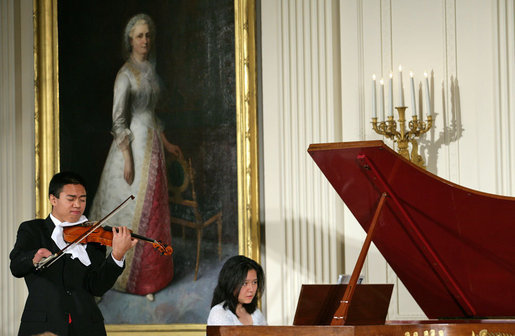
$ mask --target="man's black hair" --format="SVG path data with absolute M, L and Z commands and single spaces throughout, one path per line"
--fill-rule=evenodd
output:
M 65 171 L 56 174 L 53 176 L 49 184 L 49 196 L 53 195 L 58 198 L 64 186 L 68 184 L 78 185 L 82 185 L 86 190 L 85 182 L 83 178 L 79 175 L 73 172 Z

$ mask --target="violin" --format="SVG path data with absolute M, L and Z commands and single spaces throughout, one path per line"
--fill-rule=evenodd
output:
M 73 226 L 63 228 L 63 238 L 68 244 L 67 246 L 50 256 L 43 259 L 35 265 L 37 271 L 50 267 L 53 263 L 63 256 L 67 249 L 81 243 L 96 242 L 103 245 L 112 246 L 113 233 L 111 227 L 102 225 L 124 207 L 126 206 L 128 201 L 134 200 L 135 196 L 131 195 L 117 207 L 102 219 L 96 222 L 85 223 Z M 131 236 L 137 239 L 153 243 L 154 248 L 160 251 L 162 255 L 171 255 L 173 251 L 171 247 L 159 241 L 132 233 L 131 230 Z
M 113 234 L 111 226 L 102 226 L 92 229 L 97 223 L 86 222 L 78 225 L 66 227 L 63 228 L 63 237 L 66 243 L 72 243 L 78 240 L 84 236 L 87 236 L 81 240 L 81 243 L 95 242 L 107 246 L 112 246 Z M 157 240 L 133 233 L 130 229 L 131 236 L 136 239 L 151 243 L 155 249 L 159 251 L 163 255 L 171 255 L 173 251 L 172 247 Z

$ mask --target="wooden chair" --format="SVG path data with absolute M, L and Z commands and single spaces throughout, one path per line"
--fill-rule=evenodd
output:
M 196 260 L 194 280 L 197 280 L 199 265 L 200 251 L 203 229 L 213 223 L 217 223 L 218 243 L 218 256 L 220 261 L 222 249 L 221 241 L 222 237 L 222 209 L 220 204 L 211 205 L 201 204 L 197 201 L 197 196 L 194 182 L 195 173 L 192 168 L 191 159 L 187 161 L 183 158 L 167 158 L 168 174 L 169 200 L 171 211 L 171 223 L 181 225 L 182 229 L 183 239 L 185 239 L 185 227 L 196 229 L 197 239 Z

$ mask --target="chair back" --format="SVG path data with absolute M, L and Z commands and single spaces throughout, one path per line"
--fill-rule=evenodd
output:
M 182 204 L 185 200 L 185 196 L 190 201 L 196 202 L 196 195 L 194 183 L 194 172 L 191 163 L 191 159 L 186 160 L 182 157 L 173 157 L 167 156 L 168 185 L 169 195 L 169 201 L 178 204 Z M 190 189 L 188 193 L 188 188 Z

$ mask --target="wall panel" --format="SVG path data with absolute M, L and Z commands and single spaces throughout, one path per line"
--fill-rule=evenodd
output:
M 335 226 L 336 204 L 335 195 L 307 153 L 309 143 L 335 141 L 338 126 L 334 124 L 335 114 L 340 108 L 335 108 L 334 93 L 334 68 L 332 35 L 333 27 L 332 20 L 334 1 L 264 1 L 262 5 L 262 12 L 271 13 L 263 27 L 263 34 L 269 37 L 263 41 L 263 83 L 270 83 L 263 86 L 264 102 L 263 109 L 269 112 L 263 115 L 265 134 L 263 141 L 265 153 L 264 176 L 271 176 L 264 181 L 267 282 L 266 307 L 269 324 L 292 323 L 296 300 L 302 283 L 334 282 L 337 278 L 339 261 L 339 229 Z M 277 258 L 283 261 L 278 263 Z
M 0 335 L 16 335 L 27 292 L 23 279 L 14 279 L 9 270 L 9 253 L 14 245 L 18 224 L 34 216 L 34 106 L 32 28 L 32 1 L 0 0 L 0 189 L 0 282 L 2 290 L 2 299 L 0 305 Z

